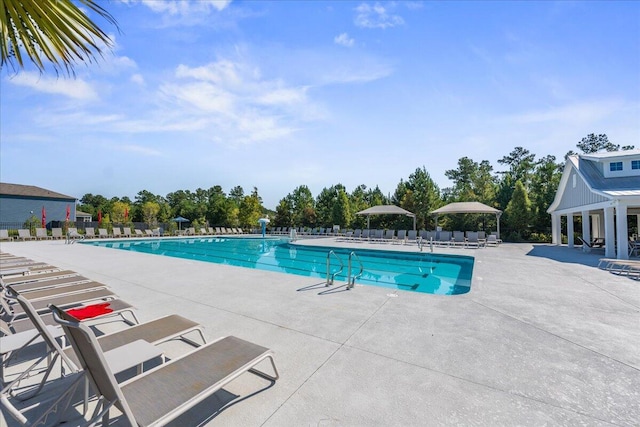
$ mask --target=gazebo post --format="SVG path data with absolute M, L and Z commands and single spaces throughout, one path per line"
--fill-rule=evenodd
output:
M 500 239 L 500 218 L 502 214 L 502 212 L 500 212 L 496 214 L 497 220 L 497 238 Z

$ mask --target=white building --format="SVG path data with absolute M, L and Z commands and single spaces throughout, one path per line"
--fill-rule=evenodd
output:
M 568 157 L 554 201 L 547 211 L 552 217 L 552 240 L 554 244 L 561 244 L 561 216 L 567 216 L 567 236 L 574 236 L 574 216 L 581 216 L 582 220 L 581 236 L 585 242 L 591 242 L 595 238 L 604 238 L 605 256 L 621 259 L 629 259 L 629 242 L 628 215 L 634 215 L 640 229 L 640 150 L 623 151 L 576 155 Z M 573 238 L 569 237 L 568 242 L 569 247 L 573 247 Z

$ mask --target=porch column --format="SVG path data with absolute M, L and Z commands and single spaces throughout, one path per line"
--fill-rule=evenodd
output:
M 573 249 L 574 245 L 574 222 L 573 213 L 569 213 L 568 215 L 567 213 L 567 225 L 568 247 Z
M 552 239 L 552 244 L 557 245 L 561 245 L 562 241 L 561 240 L 561 215 L 555 213 L 551 213 Z
M 591 241 L 590 218 L 589 211 L 582 211 L 582 238 L 585 242 L 590 243 Z
M 598 214 L 592 214 L 591 217 L 592 221 L 591 222 L 591 228 L 592 236 L 595 240 L 595 238 L 603 237 L 603 227 L 601 227 L 601 221 L 602 215 Z
M 605 229 L 605 220 L 604 215 L 599 215 L 599 233 L 598 237 L 604 237 Z
M 615 256 L 615 237 L 614 228 L 615 230 L 614 221 L 614 209 L 612 206 L 604 208 L 605 236 L 605 257 L 611 258 Z
M 627 215 L 627 204 L 619 203 L 616 208 L 616 227 L 617 249 L 617 259 L 629 259 L 628 248 L 628 238 Z

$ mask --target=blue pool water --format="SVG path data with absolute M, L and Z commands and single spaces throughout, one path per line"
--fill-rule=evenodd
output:
M 344 270 L 335 277 L 335 286 L 346 283 L 347 265 L 350 252 L 354 251 L 364 267 L 363 274 L 355 283 L 426 293 L 452 295 L 469 292 L 470 288 L 474 261 L 473 257 L 427 253 L 413 253 L 360 249 L 314 247 L 290 244 L 286 238 L 279 239 L 211 237 L 207 238 L 153 239 L 122 241 L 92 241 L 83 243 L 98 246 L 230 265 L 326 279 L 327 254 L 332 250 L 344 262 Z M 330 272 L 334 273 L 340 269 L 340 263 L 332 254 Z M 360 270 L 358 262 L 353 262 L 354 274 Z

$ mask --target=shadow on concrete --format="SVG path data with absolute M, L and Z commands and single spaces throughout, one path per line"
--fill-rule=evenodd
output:
M 319 283 L 310 285 L 300 288 L 296 290 L 297 292 L 313 290 L 321 289 L 326 287 L 326 282 L 321 282 Z
M 580 247 L 570 248 L 566 246 L 561 246 L 546 244 L 537 244 L 525 255 L 529 256 L 540 257 L 550 259 L 559 262 L 586 265 L 584 266 L 598 267 L 599 259 L 604 257 L 604 250 L 594 249 L 587 253 L 582 251 Z

